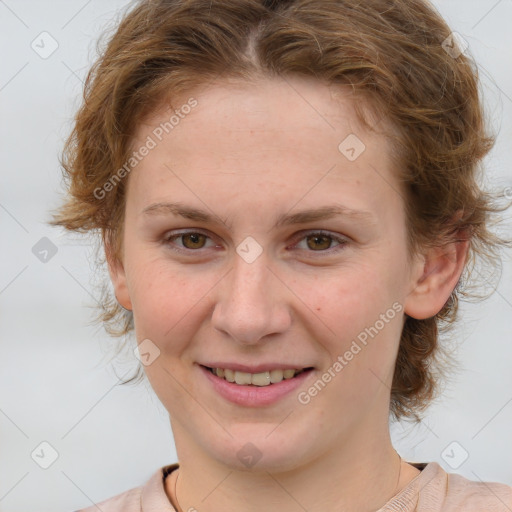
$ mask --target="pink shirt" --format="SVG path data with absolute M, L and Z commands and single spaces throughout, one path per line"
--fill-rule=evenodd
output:
M 433 462 L 428 464 L 412 464 L 422 470 L 420 474 L 416 477 L 384 506 L 375 512 L 512 512 L 512 487 L 503 484 L 493 483 L 473 482 L 459 475 L 446 473 L 437 463 Z M 88 508 L 83 509 L 78 512 L 114 512 L 177 512 L 171 504 L 166 494 L 164 484 L 165 479 L 171 472 L 179 467 L 178 462 L 160 469 L 153 475 L 145 485 L 125 492 Z

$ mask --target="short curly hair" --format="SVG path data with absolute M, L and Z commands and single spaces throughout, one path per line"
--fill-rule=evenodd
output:
M 234 77 L 246 80 L 279 76 L 308 76 L 329 84 L 349 86 L 360 118 L 370 129 L 378 130 L 366 117 L 367 106 L 393 128 L 392 145 L 400 180 L 406 192 L 404 199 L 410 253 L 429 246 L 439 246 L 455 240 L 469 239 L 469 252 L 461 280 L 440 312 L 432 318 L 419 320 L 406 316 L 399 347 L 391 393 L 390 413 L 397 419 L 403 417 L 419 418 L 418 414 L 432 401 L 443 367 L 439 334 L 455 322 L 460 297 L 471 297 L 470 285 L 476 285 L 475 264 L 479 260 L 493 269 L 501 268 L 501 247 L 511 243 L 489 229 L 496 215 L 511 205 L 500 205 L 498 194 L 485 191 L 479 183 L 481 161 L 495 143 L 486 130 L 475 63 L 458 49 L 456 38 L 436 10 L 424 0 L 214 0 L 144 0 L 135 3 L 124 15 L 86 78 L 83 103 L 76 116 L 74 128 L 66 144 L 61 161 L 68 192 L 66 201 L 54 216 L 53 223 L 74 231 L 98 233 L 117 259 L 121 247 L 127 177 L 116 180 L 108 194 L 99 193 L 128 160 L 135 128 L 146 117 L 165 102 L 171 104 L 180 95 L 220 77 Z M 101 317 L 110 335 L 124 336 L 133 330 L 133 314 L 121 308 L 110 290 L 103 295 Z

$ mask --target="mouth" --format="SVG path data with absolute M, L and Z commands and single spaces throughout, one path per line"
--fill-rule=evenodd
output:
M 251 373 L 224 368 L 216 368 L 200 365 L 215 376 L 228 382 L 236 384 L 240 386 L 244 386 L 265 387 L 280 383 L 284 380 L 290 380 L 295 378 L 299 375 L 312 371 L 313 367 L 302 368 L 298 369 L 276 369 L 255 373 Z

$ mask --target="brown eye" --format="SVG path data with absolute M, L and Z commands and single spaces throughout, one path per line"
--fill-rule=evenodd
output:
M 164 243 L 170 248 L 181 253 L 190 254 L 194 252 L 204 252 L 200 250 L 215 247 L 215 244 L 209 236 L 203 233 L 194 231 L 184 231 L 184 232 L 172 234 L 172 232 L 164 238 Z
M 307 244 L 310 249 L 317 250 L 324 250 L 329 249 L 333 238 L 329 236 L 325 235 L 321 235 L 315 234 L 316 235 L 311 235 L 307 237 Z
M 188 249 L 200 249 L 204 247 L 207 237 L 200 233 L 189 233 L 178 236 L 182 239 L 183 246 Z
M 342 250 L 349 244 L 349 240 L 345 237 L 335 234 L 331 234 L 330 232 L 318 231 L 311 231 L 302 235 L 302 238 L 299 239 L 299 243 L 295 244 L 293 248 L 311 254 L 314 253 L 318 253 L 318 257 L 322 257 L 324 255 L 330 255 Z

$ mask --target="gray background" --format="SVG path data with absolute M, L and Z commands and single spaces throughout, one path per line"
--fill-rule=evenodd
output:
M 90 241 L 72 237 L 46 225 L 49 210 L 58 206 L 61 192 L 58 156 L 80 99 L 82 80 L 94 58 L 97 37 L 128 3 L 120 0 L 37 0 L 0 0 L 0 39 L 2 55 L 0 70 L 0 135 L 1 153 L 0 226 L 2 263 L 0 281 L 0 511 L 69 512 L 141 484 L 160 466 L 177 461 L 167 414 L 146 383 L 137 387 L 117 386 L 118 377 L 137 362 L 109 364 L 112 343 L 99 326 L 90 324 L 97 293 L 95 283 L 101 279 L 92 265 L 94 248 Z M 393 437 L 401 456 L 412 461 L 438 461 L 445 468 L 475 480 L 512 482 L 512 328 L 512 264 L 509 256 L 496 294 L 481 305 L 463 306 L 465 318 L 453 335 L 460 343 L 459 368 L 441 402 L 432 407 L 420 426 L 393 425 Z M 499 134 L 497 146 L 486 162 L 488 186 L 496 190 L 512 186 L 511 156 L 512 124 L 512 0 L 455 0 L 435 3 L 453 29 L 463 35 L 480 66 L 490 122 Z M 45 264 L 31 250 L 44 237 L 48 237 L 58 250 Z M 52 450 L 40 442 L 48 442 L 59 456 L 47 470 L 38 465 L 51 462 Z M 34 40 L 40 54 L 51 50 L 54 39 L 59 47 L 44 59 L 30 46 Z M 504 231 L 511 235 L 510 222 Z

